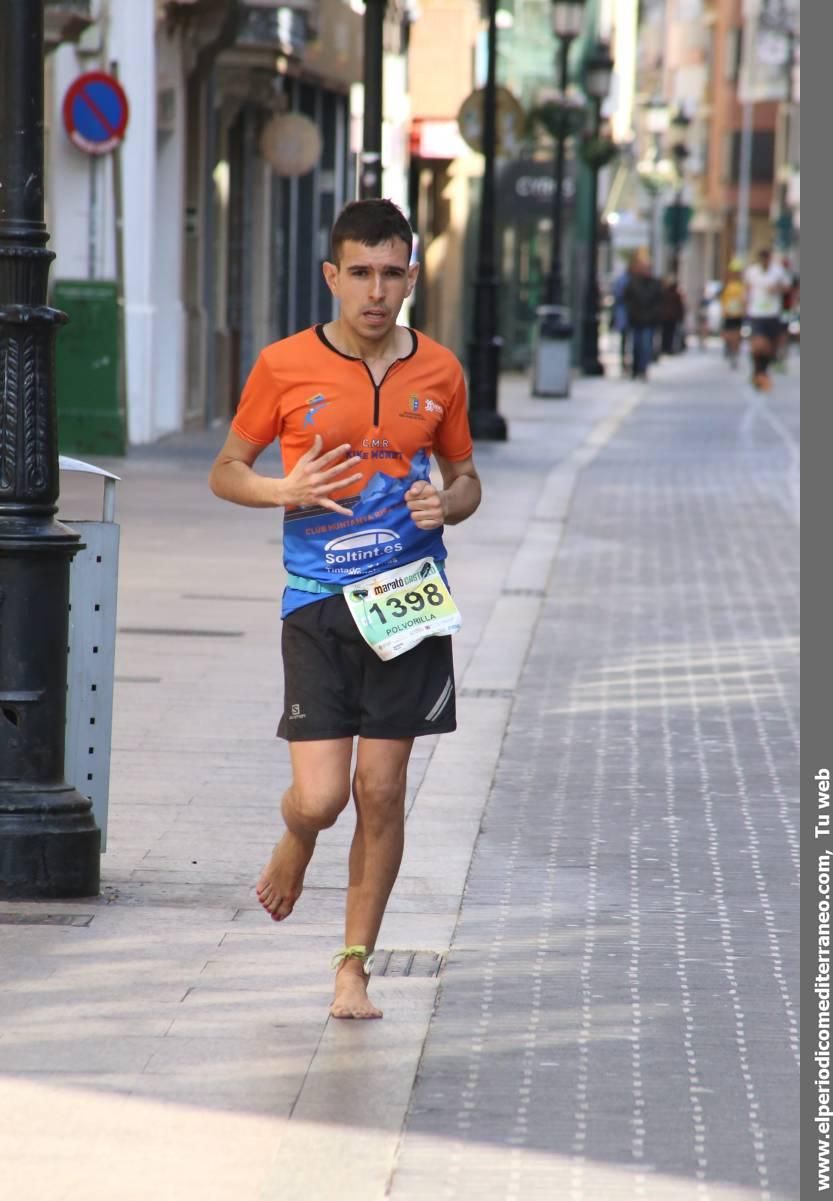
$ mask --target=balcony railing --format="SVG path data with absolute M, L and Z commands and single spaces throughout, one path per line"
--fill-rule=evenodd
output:
M 47 49 L 53 49 L 63 42 L 76 42 L 86 28 L 92 24 L 94 19 L 91 12 L 91 0 L 46 0 L 44 7 L 44 35 Z

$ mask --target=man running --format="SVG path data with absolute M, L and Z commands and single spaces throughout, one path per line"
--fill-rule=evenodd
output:
M 758 253 L 758 261 L 747 268 L 745 278 L 748 316 L 751 322 L 751 341 L 750 348 L 753 361 L 752 384 L 758 390 L 769 391 L 772 386 L 769 369 L 775 356 L 781 331 L 782 294 L 788 285 L 789 279 L 781 266 L 774 262 L 769 248 L 762 248 Z
M 406 772 L 414 737 L 456 729 L 454 678 L 450 635 L 460 622 L 445 581 L 442 526 L 466 520 L 479 505 L 481 490 L 472 455 L 463 372 L 455 356 L 431 339 L 396 323 L 402 304 L 415 285 L 419 266 L 410 264 L 413 233 L 401 211 L 386 199 L 348 203 L 331 230 L 331 261 L 323 265 L 325 280 L 340 305 L 339 317 L 265 347 L 253 367 L 225 443 L 212 468 L 210 486 L 218 497 L 251 507 L 284 507 L 284 562 L 288 575 L 282 603 L 285 703 L 277 734 L 289 741 L 293 779 L 281 802 L 286 829 L 256 885 L 259 901 L 276 922 L 290 916 L 320 831 L 333 825 L 353 795 L 357 826 L 350 850 L 344 947 L 335 957 L 337 969 L 332 1015 L 341 1018 L 381 1018 L 367 994 L 369 961 L 403 854 Z M 260 453 L 276 439 L 280 442 L 284 476 L 272 479 L 252 469 Z M 434 455 L 443 479 L 439 490 L 430 481 L 430 455 Z M 358 737 L 357 758 L 351 783 L 353 740 Z

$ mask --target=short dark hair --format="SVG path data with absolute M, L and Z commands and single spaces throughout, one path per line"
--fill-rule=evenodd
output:
M 373 198 L 348 203 L 339 214 L 331 233 L 331 249 L 332 261 L 338 265 L 342 246 L 345 241 L 355 241 L 367 246 L 375 246 L 398 238 L 407 245 L 409 261 L 413 244 L 413 232 L 409 223 L 399 208 L 390 200 Z

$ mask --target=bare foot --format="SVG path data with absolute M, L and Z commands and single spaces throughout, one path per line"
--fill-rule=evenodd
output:
M 369 978 L 364 972 L 362 966 L 354 961 L 348 961 L 337 973 L 335 985 L 335 997 L 330 1009 L 331 1017 L 345 1019 L 382 1019 L 383 1013 L 371 1003 L 367 995 L 367 986 Z
M 288 917 L 301 894 L 305 871 L 312 856 L 316 842 L 306 843 L 291 832 L 287 830 L 275 848 L 256 886 L 256 893 L 261 904 L 276 922 Z

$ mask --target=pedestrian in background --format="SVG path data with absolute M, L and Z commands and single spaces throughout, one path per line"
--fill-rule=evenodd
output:
M 652 275 L 648 258 L 645 250 L 636 250 L 632 256 L 629 265 L 629 278 L 624 290 L 624 298 L 631 335 L 632 365 L 631 374 L 634 379 L 645 379 L 652 359 L 655 330 L 660 319 L 662 292 L 661 282 Z
M 781 330 L 782 295 L 789 283 L 789 278 L 781 265 L 774 261 L 770 248 L 762 248 L 757 254 L 757 262 L 748 267 L 745 274 L 745 281 L 747 296 L 747 314 L 751 323 L 751 351 L 753 363 L 752 383 L 757 390 L 770 391 L 772 384 L 768 371 L 776 353 Z
M 625 298 L 625 292 L 630 276 L 627 263 L 612 283 L 613 307 L 613 316 L 612 325 L 614 330 L 619 333 L 620 367 L 623 376 L 630 370 L 631 361 L 630 344 L 630 329 Z
M 663 281 L 660 308 L 661 353 L 668 355 L 678 353 L 682 347 L 682 330 L 685 314 L 684 301 L 675 277 L 670 275 Z
M 780 331 L 776 351 L 776 368 L 783 373 L 787 370 L 787 362 L 790 338 L 790 325 L 794 318 L 797 305 L 798 287 L 798 278 L 793 271 L 789 258 L 783 257 L 781 264 L 786 277 L 786 284 L 781 295 Z
M 729 262 L 727 278 L 720 295 L 723 337 L 725 353 L 731 367 L 735 369 L 738 364 L 743 322 L 746 311 L 746 290 L 743 279 L 743 266 L 741 258 L 734 258 Z
M 391 201 L 373 199 L 350 203 L 338 217 L 331 234 L 331 260 L 322 265 L 326 283 L 340 305 L 338 317 L 267 346 L 255 361 L 225 444 L 212 467 L 210 486 L 219 497 L 249 507 L 284 507 L 283 542 L 287 581 L 282 604 L 285 697 L 278 733 L 289 742 L 293 779 L 281 802 L 286 829 L 257 882 L 257 898 L 274 921 L 287 919 L 298 899 L 319 833 L 334 824 L 353 796 L 357 824 L 349 854 L 344 947 L 333 956 L 336 975 L 332 1017 L 368 1019 L 383 1016 L 366 995 L 371 956 L 403 853 L 406 775 L 414 738 L 456 729 L 454 673 L 450 635 L 460 621 L 444 575 L 443 525 L 463 522 L 480 504 L 480 482 L 473 463 L 463 370 L 455 355 L 431 339 L 396 323 L 401 307 L 415 285 L 419 265 L 411 262 L 412 229 Z M 284 475 L 275 479 L 253 470 L 258 455 L 276 440 L 280 443 Z M 432 453 L 443 480 L 438 489 L 429 478 Z

